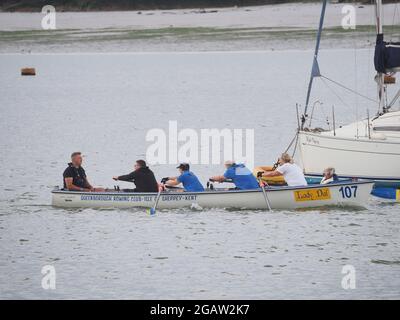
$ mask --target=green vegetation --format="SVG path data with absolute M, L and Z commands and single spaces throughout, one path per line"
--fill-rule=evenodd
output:
M 53 42 L 58 43 L 68 41 L 97 41 L 142 40 L 149 39 L 162 40 L 199 41 L 203 40 L 210 41 L 214 41 L 229 40 L 236 41 L 252 39 L 274 40 L 303 39 L 315 39 L 315 29 L 303 28 L 268 28 L 264 27 L 256 28 L 215 28 L 207 27 L 185 28 L 180 28 L 168 27 L 170 28 L 150 29 L 121 29 L 109 28 L 90 30 L 73 29 L 13 31 L 0 31 L 0 42 L 15 41 Z M 324 39 L 343 39 L 348 36 L 350 40 L 359 36 L 366 36 L 374 38 L 375 34 L 375 26 L 371 25 L 360 26 L 355 30 L 345 30 L 340 27 L 324 28 Z M 391 35 L 400 35 L 400 26 L 392 26 L 389 30 Z

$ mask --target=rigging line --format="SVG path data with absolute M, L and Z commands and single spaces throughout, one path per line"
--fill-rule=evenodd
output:
M 314 122 L 320 123 L 324 123 L 326 120 L 326 116 L 324 113 L 322 118 L 316 117 L 318 118 L 313 118 Z
M 358 90 L 358 80 L 357 82 L 358 76 L 358 72 L 357 65 L 358 67 L 357 54 L 357 43 L 355 33 L 355 29 L 352 33 L 353 38 L 354 54 L 354 76 L 355 86 L 355 90 Z M 355 95 L 355 100 L 356 116 L 356 120 L 360 119 L 359 118 L 358 109 L 358 97 L 359 96 Z M 356 128 L 357 138 L 358 136 L 359 131 L 358 124 L 358 120 L 356 123 Z
M 323 107 L 321 105 L 320 111 L 321 109 L 322 117 L 323 118 L 313 116 L 312 121 L 313 119 L 313 122 L 318 124 L 318 125 L 325 124 L 326 122 L 326 114 Z M 317 127 L 317 125 L 313 125 L 315 126 L 313 127 Z
M 367 63 L 367 77 L 369 82 L 370 77 L 373 78 L 373 70 L 371 73 L 371 64 L 369 63 Z M 376 22 L 374 21 L 373 8 L 373 1 L 371 1 L 371 8 L 370 12 L 371 24 L 372 25 Z M 376 34 L 372 31 L 368 29 L 369 30 L 367 36 L 371 39 L 376 38 Z M 373 48 L 371 45 L 368 45 L 368 55 L 369 57 L 372 56 L 372 52 Z M 364 85 L 366 95 L 368 92 L 368 83 L 367 81 Z
M 325 82 L 323 78 L 321 79 L 322 81 L 326 86 L 343 104 L 344 105 L 348 107 L 349 108 L 351 108 L 350 105 L 345 102 L 331 87 Z
M 284 152 L 285 153 L 289 152 L 288 151 L 291 147 L 293 143 L 298 135 L 298 133 L 297 131 L 295 135 L 288 146 Z
M 325 76 L 321 75 L 320 76 L 320 77 L 329 81 L 349 91 L 362 97 L 375 103 L 377 103 L 377 101 L 371 98 L 359 93 L 356 91 L 341 84 L 340 83 L 333 80 Z
M 392 23 L 390 35 L 390 42 L 394 41 L 393 40 L 394 31 L 395 21 L 397 11 L 398 7 L 398 3 L 395 3 L 395 7 L 394 9 Z
M 292 159 L 294 157 L 297 149 L 298 142 L 298 138 L 299 136 L 297 131 L 295 138 L 296 136 L 296 141 L 294 147 L 292 155 Z

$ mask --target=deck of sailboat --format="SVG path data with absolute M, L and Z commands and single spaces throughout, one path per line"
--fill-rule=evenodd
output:
M 376 142 L 399 143 L 400 141 L 400 111 L 392 111 L 384 114 L 371 120 L 369 119 L 365 119 L 341 126 L 332 130 L 320 132 L 320 135 L 326 137 L 333 137 L 347 139 Z

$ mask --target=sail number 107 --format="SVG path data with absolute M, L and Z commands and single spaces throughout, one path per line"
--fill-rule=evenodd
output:
M 350 198 L 354 197 L 354 199 L 357 195 L 357 186 L 344 186 L 346 187 L 341 187 L 339 190 L 340 193 L 341 191 L 342 198 Z

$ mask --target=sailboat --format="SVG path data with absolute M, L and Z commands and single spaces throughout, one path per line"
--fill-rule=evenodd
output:
M 387 86 L 395 81 L 394 74 L 400 70 L 400 43 L 385 42 L 382 24 L 382 0 L 375 1 L 376 27 L 376 41 L 374 61 L 376 73 L 375 80 L 377 84 L 377 113 L 362 120 L 335 128 L 334 111 L 332 115 L 333 128 L 329 130 L 315 130 L 308 125 L 312 116 L 308 114 L 310 108 L 310 96 L 314 78 L 322 77 L 318 62 L 318 53 L 327 1 L 323 0 L 322 7 L 308 90 L 303 114 L 299 118 L 299 124 L 295 155 L 296 160 L 302 167 L 307 177 L 316 179 L 320 177 L 325 167 L 334 167 L 339 176 L 349 178 L 371 179 L 375 181 L 375 187 L 400 188 L 400 111 L 393 109 L 395 102 L 400 98 L 400 88 L 391 100 L 387 96 Z

